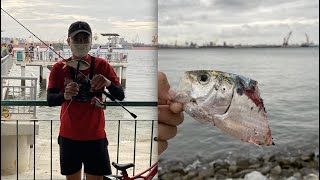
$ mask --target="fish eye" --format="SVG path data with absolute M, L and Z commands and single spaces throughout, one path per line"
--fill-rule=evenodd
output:
M 198 80 L 200 84 L 207 84 L 209 80 L 209 76 L 206 74 L 202 74 L 198 76 Z

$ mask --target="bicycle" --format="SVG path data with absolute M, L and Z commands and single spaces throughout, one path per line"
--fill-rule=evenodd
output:
M 157 162 L 144 171 L 138 174 L 131 177 L 130 178 L 127 172 L 127 169 L 136 166 L 132 163 L 124 164 L 120 164 L 113 162 L 112 161 L 112 165 L 118 170 L 121 171 L 121 175 L 112 175 L 104 176 L 103 180 L 115 180 L 113 179 L 122 180 L 139 180 L 137 179 L 146 180 L 151 180 L 157 174 L 158 170 L 158 164 Z

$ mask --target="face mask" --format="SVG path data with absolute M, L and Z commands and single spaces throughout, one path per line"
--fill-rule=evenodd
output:
M 81 57 L 85 57 L 91 49 L 91 43 L 83 44 L 76 44 L 70 43 L 70 47 L 72 52 L 74 56 Z

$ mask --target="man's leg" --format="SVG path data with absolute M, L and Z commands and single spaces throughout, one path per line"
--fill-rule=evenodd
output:
M 81 170 L 82 166 L 81 153 L 81 142 L 69 139 L 59 136 L 58 139 L 58 143 L 60 147 L 60 162 L 61 174 L 66 176 L 66 180 L 81 180 Z
M 86 174 L 86 180 L 103 180 L 103 176 L 99 176 L 91 175 L 87 173 Z
M 67 175 L 66 178 L 68 180 L 81 180 L 81 168 L 79 171 L 71 175 Z
M 90 141 L 86 142 L 86 145 L 82 148 L 85 152 L 84 161 L 84 171 L 86 174 L 87 180 L 101 180 L 103 179 L 103 175 L 109 175 L 113 172 L 111 172 L 111 168 L 107 146 L 108 146 L 108 140 L 105 138 L 100 140 Z

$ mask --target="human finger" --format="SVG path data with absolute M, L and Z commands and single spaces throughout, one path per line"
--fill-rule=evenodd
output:
M 166 75 L 162 72 L 158 72 L 158 99 L 161 99 L 167 101 L 172 99 L 171 95 L 169 93 L 170 86 L 167 79 Z
M 184 118 L 184 117 L 183 113 L 174 113 L 169 109 L 169 105 L 158 105 L 158 122 L 163 123 L 168 125 L 172 125 L 176 126 L 182 123 Z
M 100 80 L 97 80 L 95 85 L 92 87 L 97 90 L 98 89 L 100 89 L 106 86 L 106 81 L 102 79 L 98 79 Z
M 164 151 L 166 150 L 168 146 L 168 142 L 166 141 L 160 140 L 156 141 L 158 142 L 158 155 L 159 155 Z
M 175 126 L 171 126 L 166 124 L 160 123 L 158 123 L 158 140 L 168 140 L 176 136 L 177 132 L 177 127 Z
M 79 90 L 79 88 L 75 86 L 69 85 L 71 86 L 66 87 L 66 90 L 64 91 L 71 92 L 78 92 Z
M 95 87 L 96 84 L 98 79 L 98 75 L 96 74 L 95 74 L 92 79 L 91 82 L 91 86 L 94 87 Z
M 183 105 L 181 103 L 177 103 L 176 102 L 172 103 L 169 105 L 170 109 L 173 113 L 181 113 L 183 110 Z

